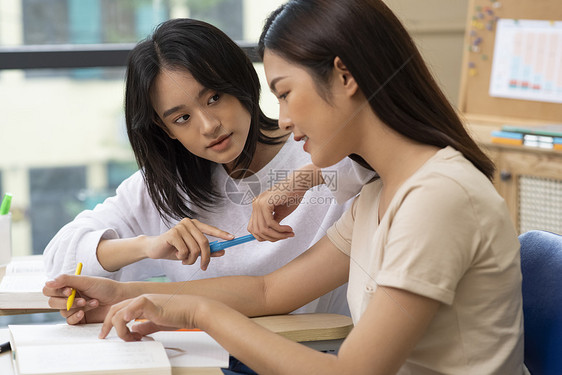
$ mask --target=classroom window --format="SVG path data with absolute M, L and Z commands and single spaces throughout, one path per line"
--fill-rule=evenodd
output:
M 115 194 L 115 188 L 126 178 L 136 171 L 137 167 L 127 138 L 123 110 L 124 66 L 72 68 L 41 67 L 41 59 L 30 56 L 26 62 L 39 66 L 29 69 L 3 68 L 0 57 L 0 110 L 1 115 L 0 130 L 9 141 L 0 146 L 0 189 L 15 194 L 12 205 L 13 221 L 13 255 L 40 254 L 52 236 L 83 209 L 91 209 L 108 197 Z M 235 40 L 257 42 L 264 18 L 284 0 L 237 0 L 1 0 L 0 5 L 0 50 L 23 46 L 46 50 L 75 45 L 92 45 L 99 46 L 132 45 L 147 36 L 157 24 L 169 18 L 190 17 L 204 20 L 219 27 Z M 265 111 L 275 118 L 276 105 L 272 95 Z M 261 64 L 256 65 L 263 81 L 263 70 Z
M 189 17 L 204 20 L 217 26 L 235 40 L 243 40 L 243 1 L 237 0 L 22 0 L 24 44 L 51 44 L 118 43 L 135 42 L 149 34 L 155 25 L 171 17 Z
M 33 254 L 40 254 L 53 236 L 62 226 L 74 218 L 82 207 L 78 199 L 78 193 L 86 187 L 86 169 L 83 165 L 76 167 L 32 168 L 29 172 L 30 203 L 33 208 L 29 213 L 32 231 L 32 246 Z

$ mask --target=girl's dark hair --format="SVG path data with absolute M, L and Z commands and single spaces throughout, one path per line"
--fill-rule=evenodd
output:
M 142 172 L 150 196 L 163 219 L 193 217 L 195 213 L 186 200 L 203 209 L 211 209 L 221 197 L 211 179 L 214 162 L 199 157 L 191 153 L 177 140 L 171 139 L 158 124 L 158 116 L 153 108 L 150 97 L 151 88 L 155 79 L 162 70 L 186 70 L 204 87 L 235 96 L 252 117 L 248 137 L 241 154 L 235 161 L 236 168 L 244 170 L 249 166 L 254 154 L 257 142 L 275 144 L 280 142 L 280 138 L 266 136 L 262 131 L 278 129 L 277 122 L 264 115 L 259 106 L 260 82 L 251 62 L 243 51 L 224 33 L 212 25 L 192 19 L 173 19 L 160 24 L 151 36 L 137 44 L 129 55 L 126 78 L 125 113 L 127 132 L 137 162 Z
M 388 126 L 404 136 L 420 143 L 432 145 L 442 148 L 449 145 L 460 152 L 491 180 L 495 169 L 493 162 L 483 153 L 467 132 L 458 116 L 434 80 L 410 36 L 392 11 L 380 0 L 292 0 L 278 8 L 267 19 L 259 41 L 259 53 L 263 58 L 265 47 L 287 60 L 305 67 L 314 78 L 318 92 L 328 103 L 327 91 L 335 57 L 339 56 L 357 82 L 375 114 Z

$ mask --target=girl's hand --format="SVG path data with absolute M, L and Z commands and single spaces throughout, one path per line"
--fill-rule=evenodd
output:
M 135 298 L 126 300 L 111 307 L 104 321 L 99 337 L 104 338 L 108 335 L 112 327 L 114 327 L 119 337 L 126 341 L 138 341 L 144 336 L 162 330 L 171 330 L 181 328 L 197 328 L 195 322 L 195 317 L 198 307 L 207 298 L 187 295 L 146 294 Z M 147 321 L 133 325 L 131 329 L 126 324 L 135 319 L 146 319 Z
M 289 225 L 280 225 L 279 223 L 296 209 L 300 203 L 306 191 L 292 191 L 281 189 L 281 185 L 278 184 L 265 191 L 255 198 L 252 204 L 252 214 L 247 229 L 259 241 L 269 241 L 273 242 L 295 236 L 293 230 Z
M 226 240 L 234 239 L 233 235 L 207 224 L 202 223 L 198 220 L 185 218 L 172 228 L 166 232 L 159 236 L 147 237 L 148 245 L 145 250 L 148 257 L 154 259 L 162 259 L 181 260 L 184 265 L 193 264 L 201 255 L 201 269 L 206 270 L 210 261 L 210 257 L 215 257 L 224 255 L 224 250 L 210 254 L 209 242 L 205 234 L 217 237 Z
M 47 281 L 43 289 L 43 294 L 49 297 L 49 306 L 60 310 L 60 314 L 66 319 L 67 323 L 72 325 L 76 324 L 95 323 L 102 322 L 109 310 L 110 306 L 124 299 L 124 284 L 106 278 L 68 275 L 64 274 L 59 276 L 53 280 Z M 71 292 L 72 288 L 76 289 L 76 296 L 70 310 L 66 311 L 66 305 L 67 299 Z
M 299 206 L 307 190 L 324 182 L 320 169 L 312 164 L 309 164 L 292 172 L 288 177 L 277 183 L 254 199 L 252 206 L 253 210 L 247 230 L 259 241 L 265 240 L 273 242 L 295 236 L 292 228 L 287 225 L 280 225 L 279 223 Z

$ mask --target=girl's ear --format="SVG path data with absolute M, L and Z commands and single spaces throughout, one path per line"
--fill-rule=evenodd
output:
M 339 56 L 334 57 L 334 71 L 338 80 L 339 80 L 343 87 L 345 91 L 349 96 L 353 96 L 359 90 L 357 83 L 352 75 L 344 64 Z
M 169 130 L 167 127 L 161 120 L 157 115 L 153 115 L 153 119 L 154 123 L 155 123 L 172 139 L 177 139 Z

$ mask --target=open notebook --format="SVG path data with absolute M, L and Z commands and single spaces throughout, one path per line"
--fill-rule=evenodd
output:
M 97 339 L 102 324 L 75 325 L 58 324 L 56 325 L 9 325 L 10 337 L 14 359 L 14 369 L 18 375 L 109 374 L 130 374 L 171 375 L 171 367 L 228 367 L 228 352 L 207 334 L 200 331 L 176 331 L 158 332 L 140 342 L 126 342 L 117 337 L 113 330 L 105 340 Z
M 42 256 L 38 256 L 16 257 L 6 266 L 5 273 L 0 284 L 0 308 L 5 309 L 49 309 L 48 302 L 48 298 L 42 294 L 42 290 L 47 278 L 44 268 Z

